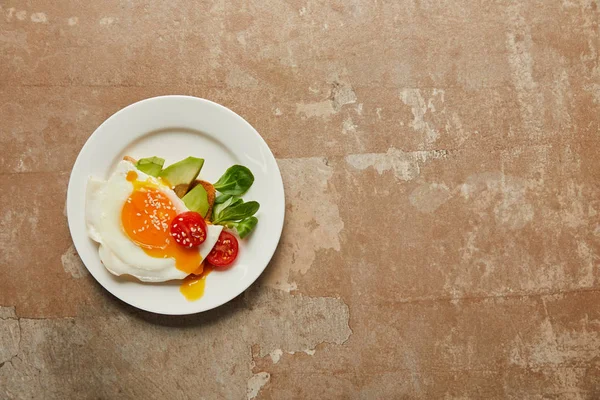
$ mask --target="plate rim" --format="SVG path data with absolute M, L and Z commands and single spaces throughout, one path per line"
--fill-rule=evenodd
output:
M 161 95 L 140 100 L 130 104 L 118 110 L 103 121 L 92 133 L 81 148 L 71 169 L 67 188 L 66 199 L 66 213 L 69 230 L 74 248 L 86 269 L 98 284 L 105 290 L 120 301 L 137 309 L 156 314 L 163 315 L 193 315 L 208 311 L 219 307 L 229 302 L 247 290 L 251 285 L 255 283 L 269 265 L 280 243 L 284 225 L 286 209 L 285 204 L 285 188 L 279 165 L 272 151 L 265 140 L 253 126 L 241 116 L 234 111 L 223 105 L 207 99 L 188 95 Z M 237 293 L 216 304 L 204 309 L 195 311 L 171 312 L 165 312 L 157 311 L 139 304 L 135 304 L 123 298 L 101 282 L 83 260 L 75 240 L 74 229 L 76 222 L 70 216 L 73 211 L 72 197 L 71 192 L 74 188 L 74 174 L 85 150 L 90 144 L 91 139 L 99 132 L 104 125 L 122 113 L 127 112 L 127 110 L 145 103 L 171 99 L 188 100 L 206 104 L 212 107 L 220 108 L 232 117 L 237 119 L 245 125 L 264 146 L 274 161 L 276 174 L 281 188 L 282 202 L 280 223 L 276 233 L 277 239 L 274 247 L 268 256 L 267 261 L 255 278 L 248 281 L 246 285 L 242 285 L 243 289 Z

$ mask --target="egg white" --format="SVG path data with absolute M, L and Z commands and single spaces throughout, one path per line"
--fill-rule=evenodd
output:
M 178 196 L 167 186 L 162 184 L 159 180 L 140 171 L 130 161 L 120 161 L 115 171 L 106 182 L 92 177 L 89 178 L 86 190 L 86 221 L 89 237 L 100 244 L 99 249 L 99 255 L 102 262 L 109 272 L 115 275 L 131 275 L 144 282 L 160 282 L 184 278 L 189 274 L 176 268 L 174 258 L 155 258 L 148 255 L 126 235 L 122 227 L 121 218 L 122 209 L 127 199 L 133 191 L 133 184 L 126 179 L 127 173 L 134 170 L 138 176 L 137 181 L 148 181 L 158 186 L 160 191 L 164 193 L 174 205 L 178 214 L 189 210 Z M 216 243 L 223 226 L 208 225 L 206 241 L 197 248 L 203 260 L 208 255 Z

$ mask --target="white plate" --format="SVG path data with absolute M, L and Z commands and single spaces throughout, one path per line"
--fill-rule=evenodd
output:
M 79 154 L 72 170 L 67 193 L 67 212 L 70 231 L 77 251 L 88 270 L 105 289 L 126 303 L 144 310 L 162 314 L 179 315 L 202 312 L 226 303 L 241 293 L 257 279 L 269 262 L 277 246 L 283 226 L 285 205 L 282 179 L 275 159 L 268 146 L 255 129 L 241 117 L 225 107 L 204 99 L 186 96 L 163 96 L 144 100 L 124 108 L 107 119 L 89 138 Z M 200 177 L 213 183 L 233 164 L 246 165 L 253 173 L 256 180 L 243 199 L 258 201 L 261 206 L 257 215 L 259 222 L 252 234 L 240 242 L 239 256 L 234 267 L 226 271 L 215 271 L 208 275 L 204 295 L 200 300 L 190 302 L 179 292 L 180 280 L 158 284 L 150 284 L 114 276 L 105 269 L 98 256 L 98 245 L 87 237 L 84 214 L 86 185 L 89 175 L 107 179 L 117 163 L 125 154 L 136 158 L 157 156 L 165 158 L 165 166 L 189 156 L 205 158 Z

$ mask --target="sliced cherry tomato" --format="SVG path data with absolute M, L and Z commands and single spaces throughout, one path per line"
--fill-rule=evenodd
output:
M 206 259 L 209 263 L 216 267 L 225 267 L 230 265 L 237 258 L 238 252 L 238 242 L 235 236 L 230 233 L 223 230 L 220 235 L 217 242 L 209 254 Z
M 170 230 L 171 235 L 177 244 L 189 248 L 198 246 L 206 240 L 207 234 L 207 227 L 206 223 L 200 214 L 192 211 L 188 211 L 178 215 L 171 221 Z

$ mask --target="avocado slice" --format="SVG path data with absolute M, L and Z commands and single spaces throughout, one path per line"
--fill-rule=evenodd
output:
M 186 159 L 179 161 L 165 168 L 160 172 L 159 177 L 167 181 L 170 186 L 174 189 L 179 197 L 183 197 L 187 191 L 190 185 L 197 177 L 204 163 L 204 159 L 192 157 L 187 157 Z
M 208 194 L 202 184 L 198 184 L 186 194 L 182 199 L 187 208 L 192 211 L 198 212 L 203 218 L 206 217 L 207 212 L 209 208 Z
M 137 169 L 151 176 L 158 177 L 161 171 L 165 161 L 164 159 L 157 157 L 151 157 L 147 158 L 142 158 L 135 164 Z

